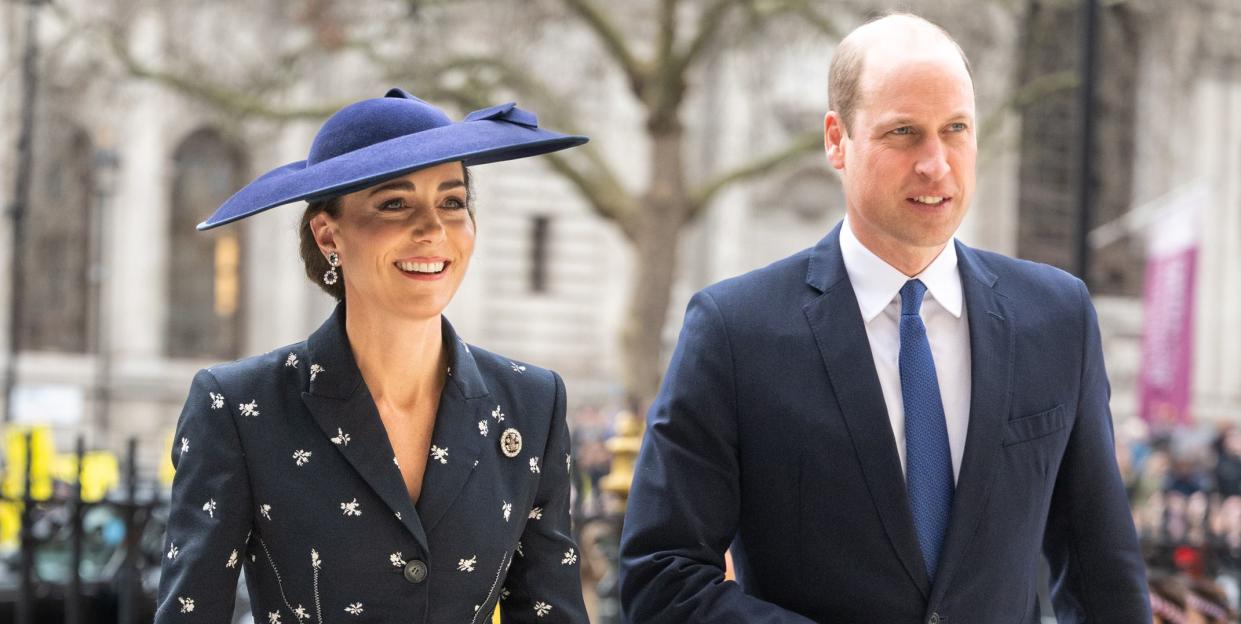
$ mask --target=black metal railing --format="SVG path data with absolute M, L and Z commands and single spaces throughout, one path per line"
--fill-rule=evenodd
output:
M 0 621 L 21 624 L 64 622 L 68 624 L 133 624 L 152 621 L 167 508 L 155 479 L 144 490 L 137 468 L 137 440 L 128 440 L 122 492 L 112 491 L 98 501 L 83 501 L 82 480 L 85 451 L 82 437 L 76 443 L 76 477 L 70 482 L 63 480 L 54 483 L 50 497 L 35 497 L 32 487 L 33 434 L 24 435 L 25 451 L 21 496 L 0 499 L 20 507 L 19 550 L 0 559 Z

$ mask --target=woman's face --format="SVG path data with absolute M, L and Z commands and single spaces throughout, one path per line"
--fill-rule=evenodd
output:
M 423 320 L 438 316 L 452 299 L 464 276 L 474 247 L 475 225 L 467 207 L 467 191 L 463 164 L 451 162 L 417 171 L 342 197 L 338 218 L 322 212 L 311 219 L 311 227 L 323 252 L 337 251 L 341 263 L 347 303 L 351 311 L 361 309 L 408 319 Z

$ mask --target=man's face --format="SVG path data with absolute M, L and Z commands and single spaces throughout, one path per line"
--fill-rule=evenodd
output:
M 930 255 L 931 260 L 955 232 L 965 214 L 975 186 L 976 137 L 974 96 L 970 77 L 954 47 L 948 44 L 926 53 L 872 49 L 867 56 L 860 81 L 860 99 L 847 133 L 835 112 L 829 113 L 826 123 L 829 162 L 842 172 L 848 215 L 855 234 L 864 245 L 891 263 L 896 259 Z

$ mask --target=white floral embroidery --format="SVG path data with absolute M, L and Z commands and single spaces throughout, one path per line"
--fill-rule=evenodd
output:
M 262 504 L 260 507 L 260 515 L 267 520 L 271 520 L 270 512 L 272 507 L 268 504 Z
M 281 615 L 277 612 L 268 612 L 268 618 L 269 624 L 280 624 L 281 620 Z
M 189 442 L 188 438 L 182 437 L 181 440 L 181 456 L 188 452 L 189 448 Z
M 485 419 L 478 422 L 478 427 L 480 434 L 485 437 L 489 434 L 489 428 L 488 423 Z
M 538 464 L 538 458 L 531 457 L 529 461 L 529 468 L 532 473 L 538 474 L 541 472 L 540 468 Z
M 256 562 L 256 556 L 254 553 L 250 553 L 250 558 L 252 562 L 252 563 Z
M 402 520 L 402 517 L 400 512 L 395 512 L 395 516 L 398 520 Z
M 181 606 L 181 613 L 189 613 L 195 610 L 195 604 L 193 599 L 189 597 L 178 597 L 178 601 L 180 602 Z
M 308 451 L 299 449 L 300 450 L 295 451 L 292 456 L 295 461 L 296 466 L 302 466 L 309 462 L 312 453 Z
M 303 605 L 299 604 L 296 608 L 292 609 L 294 614 L 299 620 L 307 619 L 311 618 L 309 614 L 306 610 Z
M 347 446 L 351 439 L 349 435 L 341 430 L 343 429 L 338 428 L 337 436 L 330 438 L 333 443 L 338 445 Z
M 477 558 L 476 555 L 468 559 L 460 559 L 457 568 L 458 571 L 467 572 L 473 572 L 477 563 Z
M 214 392 L 210 392 L 209 396 L 211 400 L 211 409 L 216 410 L 223 408 L 224 404 L 224 399 L 223 395 Z
M 393 462 L 395 466 L 399 468 L 399 464 L 398 459 L 395 455 L 393 458 Z
M 447 464 L 448 450 L 447 448 L 442 448 L 432 444 L 430 451 L 431 457 L 436 460 L 437 460 L 442 464 Z
M 351 502 L 347 503 L 343 502 L 340 503 L 340 508 L 345 516 L 361 516 L 360 506 L 355 497 Z
M 289 353 L 285 363 L 285 367 L 291 367 L 296 368 L 298 365 L 298 359 L 295 353 Z
M 540 520 L 542 517 L 542 511 L 543 511 L 541 507 L 534 507 L 530 512 L 528 518 L 535 520 Z
M 523 547 L 523 543 L 519 539 L 516 546 L 515 551 L 518 556 L 524 557 Z
M 527 367 L 523 365 L 519 365 L 516 363 L 510 361 L 510 365 L 512 370 L 517 373 L 524 373 Z
M 552 606 L 545 602 L 539 601 L 534 604 L 533 608 L 537 616 L 541 618 L 551 611 Z
M 567 471 L 571 474 L 572 473 L 571 460 L 571 454 L 567 453 L 566 454 L 566 467 Z
M 399 551 L 390 554 L 390 563 L 395 567 L 404 567 L 407 562 L 405 561 L 401 552 Z
M 312 383 L 319 373 L 326 372 L 324 368 L 318 364 L 312 363 L 310 370 L 310 376 Z
M 354 602 L 356 603 L 352 603 L 343 610 L 352 615 L 360 615 L 363 611 L 363 604 L 359 602 Z
M 570 548 L 564 555 L 561 562 L 562 565 L 572 565 L 577 563 L 578 557 L 573 548 Z
M 202 506 L 202 509 L 208 513 L 210 518 L 214 518 L 214 512 L 216 509 L 216 502 L 212 498 Z
M 452 370 L 451 366 L 447 366 L 446 369 L 446 373 L 448 376 L 452 376 Z
M 175 546 L 175 543 L 170 543 L 170 548 L 167 554 L 167 558 L 174 561 L 179 554 L 180 550 Z
M 235 567 L 238 563 L 238 551 L 235 549 L 233 549 L 226 564 L 226 568 L 230 569 Z
M 257 404 L 255 400 L 248 403 L 239 404 L 239 410 L 242 416 L 247 416 L 251 417 L 258 416 L 260 413 L 257 408 Z
M 507 522 L 509 521 L 512 508 L 512 504 L 504 500 L 502 507 L 502 513 L 505 520 Z
M 321 569 L 321 560 L 319 554 L 316 549 L 311 548 L 311 561 L 313 569 Z
M 497 422 L 502 422 L 505 420 L 505 416 L 501 409 L 501 405 L 497 405 L 491 414 L 492 418 L 494 418 Z
M 509 590 L 505 587 L 506 588 L 502 588 L 501 595 L 500 599 L 503 601 L 508 599 L 511 593 L 510 590 Z

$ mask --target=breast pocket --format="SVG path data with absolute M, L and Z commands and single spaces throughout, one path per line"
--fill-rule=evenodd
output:
M 1003 440 L 1003 446 L 1008 447 L 1040 439 L 1053 434 L 1065 428 L 1069 422 L 1062 404 L 1051 409 L 1031 415 L 1025 416 L 1010 420 L 1007 424 Z

